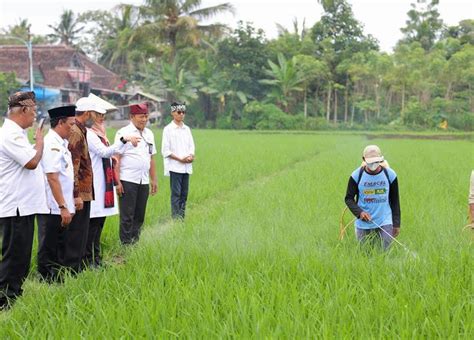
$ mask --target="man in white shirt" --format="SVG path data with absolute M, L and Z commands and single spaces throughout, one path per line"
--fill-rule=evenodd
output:
M 189 186 L 189 175 L 192 174 L 192 166 L 195 156 L 195 147 L 190 128 L 183 123 L 186 112 L 186 108 L 185 104 L 181 104 L 174 102 L 171 106 L 171 113 L 173 117 L 173 121 L 166 126 L 163 131 L 162 146 L 162 155 L 164 158 L 164 175 L 170 177 L 171 199 L 171 209 L 173 218 L 177 218 L 184 219 Z
M 44 139 L 44 150 L 43 157 L 41 162 L 45 176 L 47 200 L 50 213 L 45 215 L 38 215 L 38 238 L 39 242 L 37 259 L 38 263 L 38 271 L 42 279 L 48 283 L 60 280 L 59 274 L 64 255 L 64 249 L 63 234 L 70 223 L 75 212 L 75 207 L 73 194 L 74 184 L 74 172 L 71 153 L 68 149 L 68 139 L 75 122 L 75 105 L 69 106 L 59 107 L 49 110 L 51 128 Z
M 40 162 L 43 154 L 43 135 L 40 127 L 35 131 L 36 145 L 31 145 L 28 140 L 26 129 L 32 126 L 36 116 L 36 105 L 34 92 L 18 92 L 9 97 L 8 104 L 8 116 L 0 130 L 0 229 L 3 229 L 2 252 L 2 258 L 0 264 L 0 309 L 8 308 L 14 300 L 22 294 L 22 285 L 29 271 L 34 231 L 34 225 L 35 215 L 48 212 L 46 201 L 45 186 Z
M 146 103 L 130 105 L 130 124 L 118 131 L 115 137 L 115 142 L 127 136 L 136 136 L 141 138 L 136 148 L 130 148 L 117 157 L 119 160 L 115 169 L 118 184 L 116 187 L 116 191 L 119 196 L 120 222 L 120 241 L 125 245 L 134 243 L 138 241 L 145 216 L 147 202 L 149 194 L 154 195 L 157 191 L 157 182 L 154 156 L 156 153 L 155 141 L 153 132 L 149 129 L 145 127 L 148 121 L 148 107 Z

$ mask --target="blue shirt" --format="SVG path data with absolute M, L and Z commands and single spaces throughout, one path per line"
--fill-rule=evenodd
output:
M 390 185 L 397 177 L 396 173 L 391 169 L 387 168 L 386 171 L 388 175 L 388 179 L 384 171 L 374 175 L 370 174 L 363 170 L 358 189 L 358 199 L 357 203 L 362 210 L 370 214 L 374 222 L 381 226 L 393 224 L 392 215 L 392 211 L 389 200 Z M 378 228 L 373 222 L 367 222 L 357 219 L 355 223 L 355 227 L 362 229 L 369 229 Z M 351 175 L 351 176 L 357 184 L 360 172 L 360 168 L 357 168 Z

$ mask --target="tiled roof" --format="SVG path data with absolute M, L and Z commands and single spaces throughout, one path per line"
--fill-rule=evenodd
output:
M 74 74 L 85 77 L 90 84 L 90 88 L 116 90 L 121 81 L 120 77 L 116 74 L 102 66 L 93 62 L 83 53 L 71 47 L 63 45 L 33 45 L 33 60 L 35 77 L 35 81 L 45 86 L 57 88 L 68 88 L 73 89 L 77 88 L 77 84 L 74 79 Z M 17 77 L 25 81 L 29 79 L 29 74 L 28 53 L 26 47 L 22 45 L 6 45 L 0 47 L 0 72 L 15 72 Z

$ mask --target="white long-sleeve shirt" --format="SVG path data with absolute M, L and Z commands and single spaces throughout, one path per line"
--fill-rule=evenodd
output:
M 115 143 L 107 147 L 102 142 L 96 133 L 89 128 L 87 134 L 87 139 L 93 172 L 93 180 L 95 196 L 95 200 L 91 202 L 90 218 L 104 217 L 118 214 L 118 202 L 114 186 L 114 206 L 109 208 L 104 208 L 105 192 L 105 188 L 106 186 L 102 158 L 110 158 L 114 154 L 121 154 L 130 147 L 130 143 L 125 144 L 119 140 L 115 141 Z
M 169 176 L 170 172 L 192 174 L 193 168 L 191 163 L 182 163 L 169 157 L 172 154 L 178 157 L 183 158 L 195 154 L 195 147 L 190 128 L 184 124 L 180 126 L 173 121 L 163 129 L 162 148 L 162 155 L 164 159 L 164 175 Z

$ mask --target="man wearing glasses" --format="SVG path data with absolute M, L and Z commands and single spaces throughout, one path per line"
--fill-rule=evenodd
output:
M 27 129 L 33 125 L 36 117 L 36 104 L 34 92 L 17 92 L 8 98 L 8 116 L 0 130 L 0 227 L 3 231 L 2 250 L 0 265 L 0 310 L 9 308 L 14 301 L 23 294 L 22 286 L 30 267 L 35 215 L 48 213 L 44 177 L 41 165 L 44 141 L 42 127 L 38 127 L 35 134 L 36 142 L 34 146 L 30 144 L 27 135 Z
M 184 219 L 185 215 L 185 210 L 188 193 L 189 183 L 189 175 L 192 174 L 192 166 L 195 156 L 195 147 L 190 128 L 183 123 L 186 111 L 186 105 L 175 102 L 171 104 L 171 113 L 173 120 L 163 129 L 162 148 L 162 155 L 164 158 L 164 175 L 170 177 L 171 199 L 171 207 L 172 217 L 176 219 Z
M 149 118 L 148 107 L 146 103 L 130 105 L 130 124 L 118 131 L 115 137 L 115 144 L 119 141 L 126 142 L 125 138 L 132 136 L 138 137 L 139 141 L 136 147 L 130 147 L 120 155 L 116 155 L 118 160 L 115 169 L 116 178 L 118 183 L 116 187 L 116 191 L 119 196 L 120 224 L 120 239 L 123 245 L 133 244 L 138 241 L 145 216 L 147 202 L 149 194 L 154 195 L 157 191 L 157 183 L 155 163 L 153 156 L 157 153 L 155 145 L 154 133 L 146 127 Z
M 357 218 L 355 223 L 356 231 L 356 235 L 360 243 L 363 243 L 369 239 L 369 235 L 375 234 L 377 239 L 381 240 L 383 248 L 387 249 L 390 245 L 394 237 L 398 236 L 400 229 L 400 209 L 398 183 L 397 175 L 393 170 L 387 167 L 383 156 L 379 147 L 375 145 L 368 145 L 363 152 L 363 163 L 361 167 L 353 171 L 348 183 L 345 199 L 346 205 Z

